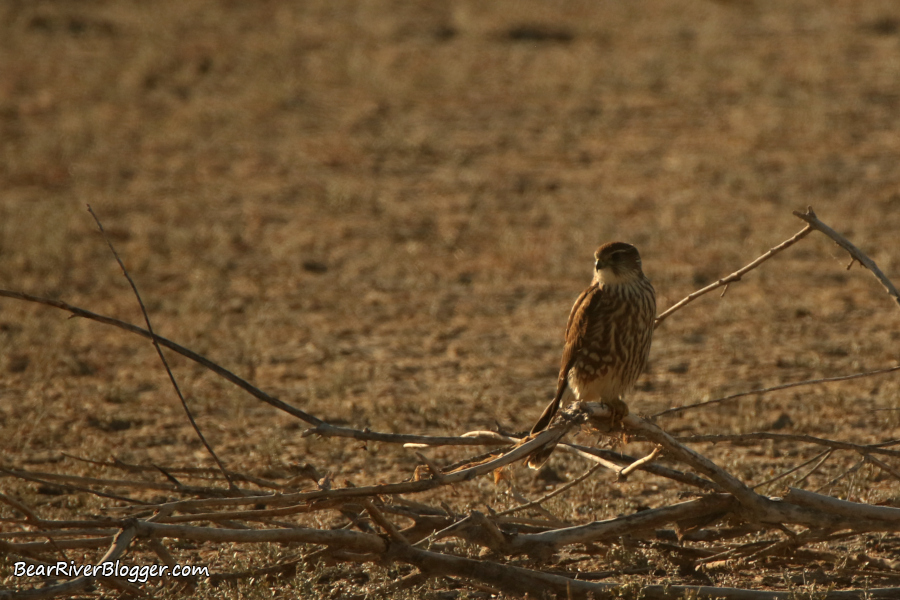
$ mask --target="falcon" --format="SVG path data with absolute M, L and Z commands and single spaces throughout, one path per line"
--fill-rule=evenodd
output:
M 633 245 L 622 242 L 610 242 L 599 247 L 595 253 L 595 269 L 592 284 L 579 295 L 570 313 L 565 334 L 566 342 L 561 361 L 556 394 L 531 431 L 532 436 L 547 428 L 561 405 L 575 401 L 602 402 L 612 410 L 614 422 L 619 421 L 630 412 L 622 397 L 631 390 L 646 364 L 649 353 L 656 312 L 656 300 L 654 288 L 643 272 L 639 252 Z M 555 445 L 539 449 L 526 461 L 529 467 L 537 469 L 548 459 Z

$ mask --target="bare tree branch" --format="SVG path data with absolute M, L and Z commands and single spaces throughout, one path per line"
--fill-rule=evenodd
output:
M 656 317 L 654 328 L 658 327 L 665 319 L 675 312 L 701 296 L 723 286 L 727 286 L 733 282 L 741 280 L 743 275 L 757 267 L 761 264 L 794 244 L 809 234 L 812 230 L 812 226 L 807 226 L 789 239 L 774 247 L 747 265 L 714 283 L 692 293 Z
M 895 286 L 870 258 L 844 237 L 818 219 L 811 206 L 807 206 L 806 214 L 799 211 L 793 211 L 794 215 L 807 223 L 807 227 L 821 232 L 833 240 L 848 252 L 853 259 L 867 268 L 876 277 L 896 303 L 900 306 L 900 294 Z
M 770 432 L 751 432 L 753 433 L 701 435 L 683 436 L 677 438 L 678 442 L 691 443 L 700 443 L 745 442 L 757 440 L 770 440 L 788 442 L 798 442 L 824 446 L 836 449 L 857 451 L 861 454 L 879 454 L 896 457 L 900 457 L 900 451 L 885 449 L 885 445 L 897 443 L 895 440 L 878 444 L 857 444 L 842 441 L 825 439 L 807 435 L 797 434 L 786 434 Z
M 205 448 L 216 463 L 231 489 L 236 491 L 237 487 L 231 479 L 224 465 L 202 432 L 193 415 L 159 344 L 156 339 L 148 313 L 136 285 L 131 277 L 113 245 L 111 239 L 107 236 L 100 220 L 89 204 L 87 210 L 94 219 L 102 235 L 130 286 L 136 298 L 142 313 L 152 343 L 159 357 L 192 427 Z
M 172 341 L 141 328 L 123 321 L 91 312 L 60 301 L 35 296 L 23 293 L 0 289 L 0 296 L 54 307 L 68 312 L 73 315 L 116 327 L 154 341 L 167 348 L 203 366 L 246 391 L 258 399 L 274 407 L 313 425 L 318 425 L 325 422 L 309 414 L 263 392 L 243 379 L 204 357 Z
M 849 518 L 862 518 L 889 522 L 900 527 L 900 508 L 881 506 L 875 506 L 867 504 L 847 501 L 816 493 L 792 487 L 784 498 L 786 502 L 812 508 L 833 514 L 845 516 Z
M 667 409 L 651 416 L 652 419 L 714 404 L 722 403 L 748 396 L 753 396 L 796 387 L 851 380 L 894 372 L 900 370 L 900 365 L 892 367 L 842 376 L 792 382 L 762 389 L 742 392 L 711 400 Z

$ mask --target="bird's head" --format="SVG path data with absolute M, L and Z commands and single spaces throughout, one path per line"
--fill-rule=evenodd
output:
M 610 242 L 599 247 L 595 253 L 595 269 L 594 280 L 603 285 L 612 285 L 630 282 L 643 276 L 639 252 L 633 245 L 622 242 Z

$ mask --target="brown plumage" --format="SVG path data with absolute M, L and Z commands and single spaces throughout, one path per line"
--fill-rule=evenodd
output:
M 655 290 L 642 271 L 640 255 L 634 246 L 619 241 L 603 244 L 595 253 L 595 271 L 592 283 L 577 299 L 570 313 L 566 329 L 566 344 L 562 357 L 556 394 L 531 431 L 533 435 L 547 428 L 561 405 L 575 400 L 605 403 L 613 410 L 615 420 L 628 415 L 628 408 L 621 397 L 634 386 L 645 365 L 648 357 L 656 312 Z M 536 452 L 526 462 L 532 468 L 539 468 L 554 450 L 551 445 Z

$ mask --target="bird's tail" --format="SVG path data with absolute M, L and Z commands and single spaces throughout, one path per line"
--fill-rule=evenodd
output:
M 540 469 L 549 458 L 557 445 L 554 441 L 553 443 L 541 448 L 529 456 L 525 464 L 530 468 L 535 470 Z
M 548 405 L 537 422 L 533 427 L 530 433 L 534 435 L 544 430 L 549 426 L 557 412 L 561 403 L 562 394 L 560 392 Z M 555 442 L 537 450 L 527 458 L 526 464 L 529 468 L 537 470 L 545 463 L 555 448 L 556 444 Z

